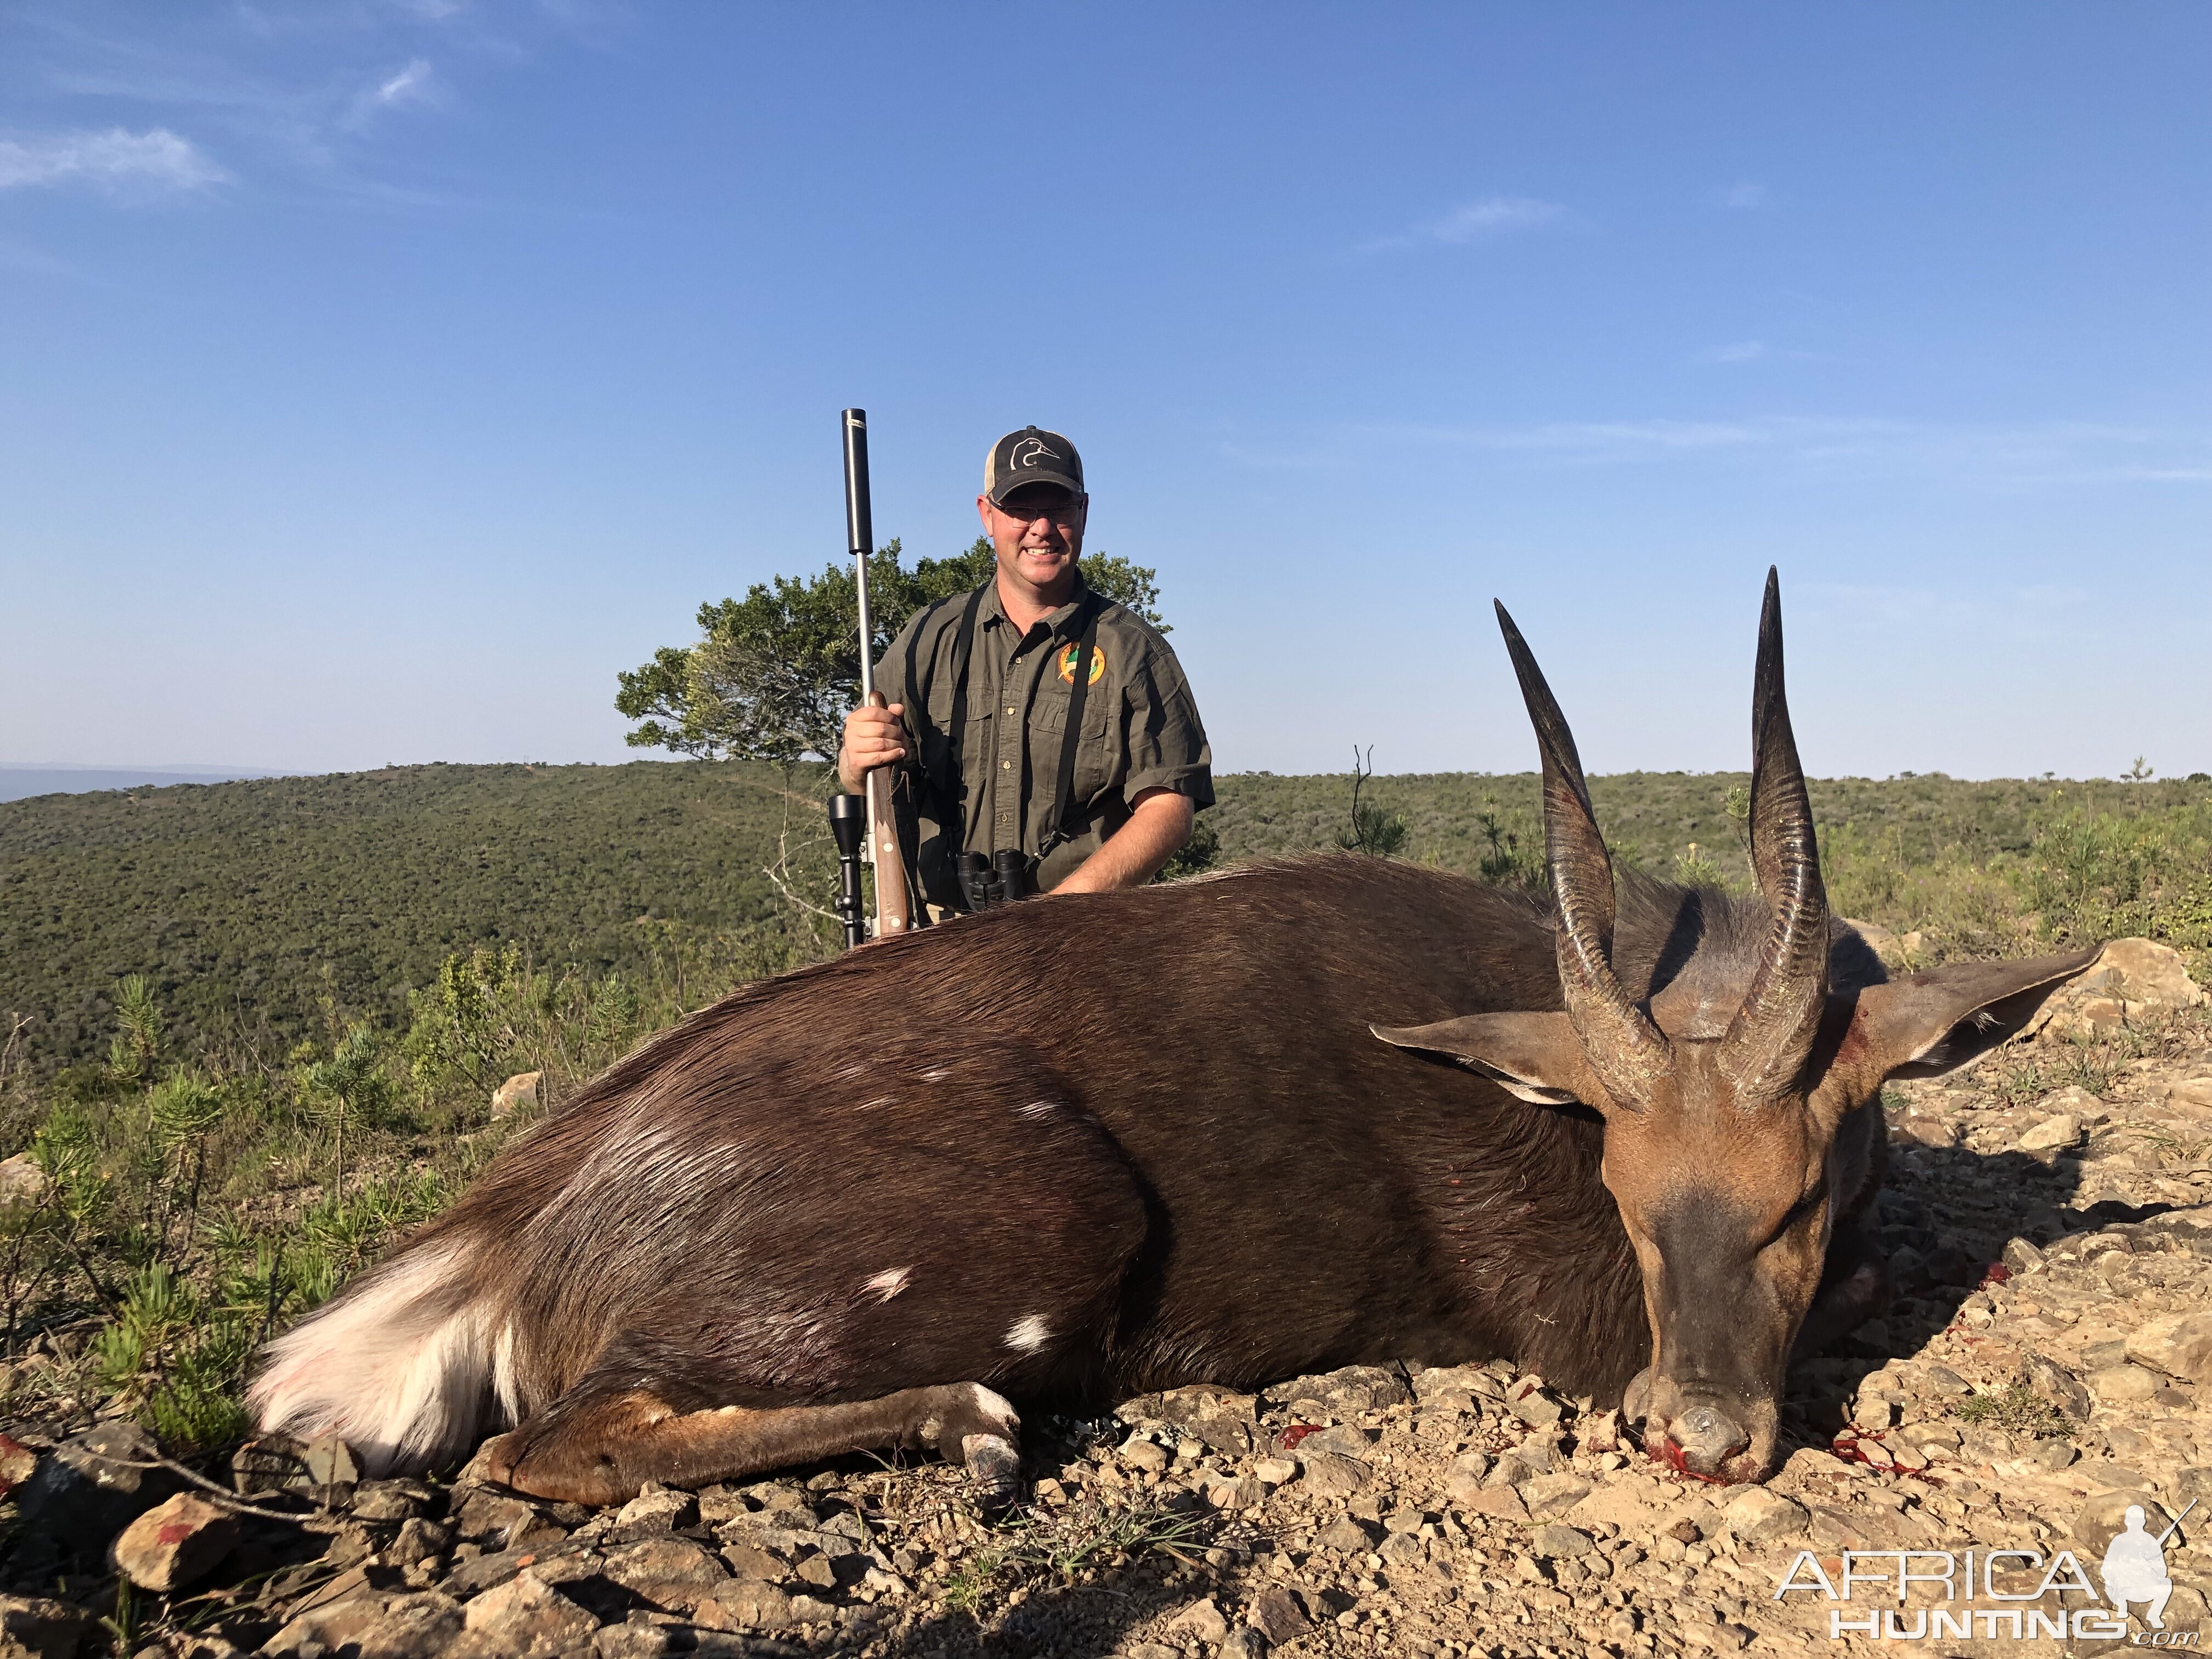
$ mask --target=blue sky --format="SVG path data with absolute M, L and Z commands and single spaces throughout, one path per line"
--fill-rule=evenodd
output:
M 1782 567 L 1798 733 L 1814 773 L 2114 774 L 2141 753 L 2163 775 L 2212 769 L 2211 11 L 2200 5 L 658 7 L 467 0 L 109 5 L 0 5 L 0 761 L 190 762 L 320 770 L 434 759 L 625 759 L 613 675 L 690 635 L 696 605 L 841 550 L 836 410 L 871 410 L 878 533 L 933 553 L 966 544 L 985 446 L 1031 420 L 1075 437 L 1093 483 L 1092 546 L 1154 565 L 1223 769 L 1340 770 L 1357 741 L 1387 770 L 1527 769 L 1534 751 L 1488 610 L 1503 596 L 1547 666 L 1594 769 L 1741 767 L 1759 579 Z

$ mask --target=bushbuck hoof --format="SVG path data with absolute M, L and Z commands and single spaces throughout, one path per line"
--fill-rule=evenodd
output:
M 1006 1509 L 1018 1498 L 1020 1489 L 1020 1420 L 1011 1404 L 994 1392 L 977 1383 L 963 1383 L 932 1390 L 933 1408 L 923 1427 L 923 1440 L 947 1456 L 959 1455 L 976 1485 L 979 1500 L 988 1511 Z
M 1018 1501 L 1021 1490 L 1019 1451 L 1014 1443 L 997 1434 L 964 1436 L 959 1449 L 969 1474 L 975 1483 L 979 1503 L 987 1512 L 1003 1511 Z

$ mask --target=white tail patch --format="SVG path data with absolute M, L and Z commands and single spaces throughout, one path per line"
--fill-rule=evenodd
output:
M 1018 1117 L 1035 1119 L 1055 1116 L 1062 1109 L 1058 1103 L 1052 1102 L 1037 1102 L 1017 1108 L 1015 1115 Z
M 887 1270 L 873 1276 L 863 1282 L 862 1290 L 877 1292 L 881 1301 L 887 1303 L 899 1294 L 907 1287 L 912 1270 L 910 1267 Z
M 1009 1328 L 1004 1339 L 1006 1345 L 1024 1353 L 1034 1352 L 1041 1349 L 1050 1338 L 1052 1334 L 1046 1320 L 1040 1315 L 1030 1315 L 1018 1321 Z
M 264 1367 L 248 1391 L 248 1402 L 263 1431 L 343 1437 L 371 1475 L 430 1466 L 474 1447 L 487 1390 L 511 1420 L 520 1413 L 512 1326 L 465 1295 L 466 1250 L 457 1243 L 417 1249 L 270 1344 Z

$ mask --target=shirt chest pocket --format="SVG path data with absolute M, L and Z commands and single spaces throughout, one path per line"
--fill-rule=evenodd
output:
M 1103 683 L 1087 687 L 1075 768 L 1074 794 L 1079 803 L 1089 800 L 1114 782 L 1116 772 L 1110 737 L 1119 698 L 1114 688 Z M 1056 782 L 1071 700 L 1070 687 L 1056 681 L 1039 688 L 1028 720 L 1033 787 L 1040 795 L 1049 793 Z

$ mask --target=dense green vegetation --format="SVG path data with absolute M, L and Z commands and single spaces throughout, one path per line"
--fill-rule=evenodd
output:
M 520 943 L 536 957 L 599 971 L 636 969 L 665 948 L 665 926 L 755 934 L 769 956 L 813 947 L 765 873 L 790 817 L 799 841 L 821 835 L 813 768 L 787 774 L 774 766 L 641 763 L 623 767 L 447 766 L 40 799 L 0 805 L 0 1012 L 33 1018 L 32 1046 L 42 1069 L 106 1050 L 115 981 L 141 973 L 155 985 L 181 1048 L 247 1045 L 280 1053 L 309 1030 L 322 998 L 387 1024 L 404 1017 L 407 988 L 430 983 L 447 955 L 482 944 Z
M 0 1156 L 22 1153 L 0 1196 L 0 1413 L 67 1418 L 129 1409 L 179 1448 L 216 1447 L 241 1429 L 238 1384 L 261 1336 L 318 1302 L 398 1231 L 443 1206 L 515 1130 L 647 1036 L 749 979 L 828 952 L 833 868 L 818 804 L 825 768 L 701 762 L 602 768 L 434 767 L 0 803 Z M 2036 950 L 2055 941 L 2135 933 L 2169 939 L 2212 975 L 2212 787 L 2188 783 L 1962 782 L 1934 777 L 1814 783 L 1831 891 L 1840 912 L 1922 936 L 1922 954 Z M 1452 774 L 1365 779 L 1355 827 L 1350 777 L 1224 777 L 1218 809 L 1202 818 L 1214 861 L 1356 843 L 1504 881 L 1541 884 L 1535 779 Z M 1742 775 L 1635 774 L 1594 781 L 1593 795 L 1622 861 L 1676 878 L 1741 884 Z M 542 1073 L 538 1105 L 495 1115 L 492 1089 L 521 1071 Z
M 172 1042 L 183 1053 L 226 1047 L 279 1054 L 318 1026 L 325 1000 L 386 1029 L 404 1022 L 407 991 L 430 984 L 452 952 L 514 944 L 538 963 L 638 975 L 680 935 L 743 939 L 747 957 L 769 968 L 812 957 L 829 945 L 827 927 L 784 899 L 768 872 L 787 853 L 789 884 L 826 902 L 830 874 L 818 808 L 825 769 L 733 763 L 636 763 L 620 767 L 438 766 L 0 803 L 0 1015 L 29 1018 L 23 1042 L 40 1073 L 103 1054 L 113 1032 L 113 988 L 125 975 L 144 975 L 167 1011 Z M 1839 908 L 1890 926 L 1927 929 L 1962 948 L 1996 949 L 2038 932 L 2028 915 L 2063 911 L 2089 927 L 2167 933 L 2193 948 L 2192 896 L 2207 880 L 2205 785 L 1916 779 L 1819 781 L 1812 787 Z M 1399 856 L 1512 880 L 1533 874 L 1540 839 L 1534 776 L 1445 774 L 1372 778 L 1364 801 L 1406 824 Z M 1745 775 L 1630 774 L 1594 780 L 1592 793 L 1620 858 L 1659 873 L 1747 878 L 1737 822 Z M 1349 779 L 1256 774 L 1221 778 L 1218 808 L 1205 817 L 1224 860 L 1340 845 L 1352 826 Z

